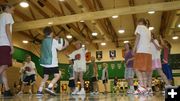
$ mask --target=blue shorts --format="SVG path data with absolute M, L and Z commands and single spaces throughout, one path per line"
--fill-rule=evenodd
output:
M 170 64 L 162 64 L 162 69 L 168 80 L 173 80 L 172 70 L 169 65 Z

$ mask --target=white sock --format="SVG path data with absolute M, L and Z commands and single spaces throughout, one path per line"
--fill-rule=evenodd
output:
M 81 90 L 84 90 L 84 88 L 81 88 Z
M 48 88 L 52 88 L 53 86 L 53 84 L 51 82 L 48 86 Z

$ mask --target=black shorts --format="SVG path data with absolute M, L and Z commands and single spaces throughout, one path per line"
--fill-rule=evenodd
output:
M 92 76 L 91 81 L 94 82 L 98 81 L 97 77 L 93 77 Z
M 50 75 L 53 74 L 59 74 L 59 71 L 58 67 L 50 68 L 45 68 L 44 66 L 44 74 Z
M 23 79 L 23 83 L 27 85 L 30 85 L 34 83 L 35 81 L 35 74 L 32 75 L 28 76 L 27 76 Z
M 75 83 L 74 79 L 70 80 L 69 81 L 68 87 L 76 88 L 75 87 Z
M 106 79 L 101 81 L 104 83 L 102 84 L 108 83 L 108 80 Z

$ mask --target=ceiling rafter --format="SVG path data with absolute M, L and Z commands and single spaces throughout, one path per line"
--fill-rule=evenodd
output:
M 95 20 L 91 20 L 91 23 L 95 25 L 94 26 L 98 29 L 96 30 L 99 30 L 100 34 L 102 35 L 105 40 L 112 40 L 112 38 L 102 27 L 99 23 L 99 22 Z M 84 4 L 83 6 L 82 0 L 75 0 L 76 3 L 79 8 L 84 12 L 89 12 L 88 7 L 87 8 Z
M 77 39 L 78 39 L 83 42 L 86 42 L 85 36 L 84 38 L 81 34 L 80 36 L 80 32 L 82 31 L 78 30 L 78 28 L 73 24 L 72 23 L 65 25 L 60 25 L 63 27 L 69 32 L 69 31 L 73 33 L 70 33 Z M 57 9 L 48 1 L 45 1 L 44 3 L 47 7 L 47 8 L 56 14 L 57 12 L 58 14 L 58 16 L 66 16 L 64 15 Z M 89 40 L 87 40 L 88 42 L 89 44 Z M 52 8 L 54 9 L 51 9 Z
M 104 18 L 105 24 L 106 22 L 108 26 L 106 27 L 108 32 L 110 33 L 108 34 L 111 34 L 114 40 L 113 40 L 115 43 L 116 47 L 120 46 L 119 45 L 117 39 L 118 37 L 116 32 L 111 22 L 108 18 Z M 104 8 L 100 0 L 96 0 L 98 7 L 102 10 L 104 10 Z M 103 24 L 101 25 L 106 25 L 104 24 Z M 111 33 L 112 31 L 112 35 Z
M 49 21 L 54 21 L 53 25 L 60 25 L 69 23 L 76 22 L 83 20 L 91 20 L 104 18 L 113 16 L 114 15 L 120 15 L 135 14 L 147 12 L 151 9 L 149 8 L 154 8 L 154 11 L 160 11 L 175 10 L 180 9 L 180 1 L 174 1 L 170 2 L 165 2 L 150 4 L 141 5 L 130 7 L 123 7 L 114 9 L 102 10 L 104 11 L 89 12 L 78 14 L 70 15 L 59 17 L 48 18 L 44 19 L 40 19 L 35 21 L 31 21 L 15 23 L 13 28 L 15 32 L 16 31 L 19 31 L 31 29 L 41 28 L 47 26 Z
M 31 6 L 35 8 L 40 14 L 46 18 L 49 18 L 49 15 L 47 14 L 38 6 L 31 0 L 28 0 Z
M 136 14 L 132 14 L 132 17 L 134 26 L 134 30 L 135 30 L 137 23 L 137 18 Z M 135 6 L 135 4 L 134 0 L 129 0 L 129 6 Z

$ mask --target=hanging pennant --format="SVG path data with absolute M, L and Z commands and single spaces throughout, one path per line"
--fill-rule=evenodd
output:
M 86 55 L 86 60 L 87 62 L 91 60 L 91 52 L 87 52 Z
M 101 60 L 102 58 L 102 51 L 96 51 L 96 58 L 97 60 Z
M 109 53 L 110 58 L 112 59 L 116 58 L 116 50 L 110 50 Z
M 124 59 L 125 55 L 125 49 L 122 49 L 122 56 Z

